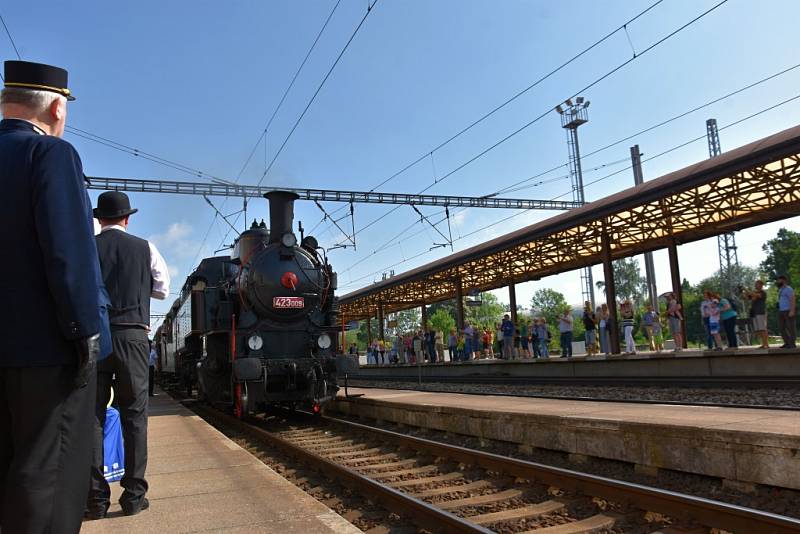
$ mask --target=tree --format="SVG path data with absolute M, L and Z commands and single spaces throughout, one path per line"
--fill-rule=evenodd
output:
M 536 291 L 533 295 L 531 301 L 531 306 L 535 314 L 545 318 L 550 325 L 557 325 L 558 318 L 562 315 L 564 310 L 570 308 L 563 294 L 550 288 L 544 288 Z
M 481 293 L 481 306 L 465 306 L 465 320 L 474 326 L 479 326 L 483 328 L 489 328 L 493 329 L 495 324 L 502 318 L 505 308 L 494 294 L 488 293 Z
M 631 257 L 616 260 L 612 263 L 617 301 L 622 301 L 628 299 L 634 302 L 641 302 L 644 300 L 643 296 L 646 291 L 646 279 L 641 273 L 639 267 L 639 261 L 635 258 Z M 598 281 L 595 286 L 605 292 L 605 281 Z
M 445 310 L 449 314 L 454 317 L 456 313 L 455 308 L 455 298 L 446 300 L 431 304 L 428 308 L 428 315 L 431 316 L 439 310 Z
M 357 345 L 360 350 L 365 350 L 368 344 L 367 321 L 359 321 L 359 328 L 356 332 L 356 341 Z M 378 333 L 377 318 L 371 318 L 370 321 L 371 334 L 373 339 L 377 339 Z
M 582 313 L 576 313 L 567 303 L 564 295 L 559 292 L 549 288 L 544 288 L 536 291 L 531 300 L 531 306 L 535 316 L 546 318 L 548 328 L 554 339 L 558 340 L 559 330 L 559 319 L 563 314 L 564 310 L 569 309 L 573 317 L 573 339 L 578 340 L 582 338 L 584 331 L 583 323 L 581 319 Z
M 395 314 L 393 319 L 397 321 L 397 326 L 393 328 L 393 332 L 403 334 L 418 330 L 421 326 L 421 310 L 418 308 L 409 309 L 400 311 Z
M 739 286 L 753 289 L 754 281 L 760 278 L 760 273 L 758 269 L 752 267 L 740 265 L 735 265 L 730 267 L 730 285 L 728 285 L 722 271 L 718 270 L 711 276 L 698 283 L 692 290 L 700 294 L 705 290 L 709 290 L 719 293 L 726 298 L 733 297 L 739 300 L 738 289 Z
M 450 331 L 455 329 L 455 319 L 444 309 L 441 308 L 434 312 L 429 318 L 429 322 L 433 329 L 441 332 L 446 336 Z
M 774 280 L 778 275 L 785 275 L 789 277 L 790 281 L 796 283 L 800 282 L 800 233 L 781 228 L 778 232 L 776 237 L 766 242 L 762 247 L 766 257 L 760 266 L 762 271 L 768 276 L 770 280 Z

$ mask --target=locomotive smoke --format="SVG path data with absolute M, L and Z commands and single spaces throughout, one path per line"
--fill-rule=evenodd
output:
M 293 209 L 294 201 L 300 197 L 294 192 L 274 190 L 263 195 L 269 202 L 270 219 L 269 238 L 268 244 L 278 243 L 283 235 L 288 232 L 292 232 L 293 222 Z

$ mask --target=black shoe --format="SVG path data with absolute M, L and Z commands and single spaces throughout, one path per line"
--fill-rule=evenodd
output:
M 107 514 L 108 507 L 96 509 L 89 510 L 89 509 L 85 510 L 84 515 L 85 520 L 97 520 L 104 519 Z
M 149 502 L 147 498 L 143 498 L 138 508 L 129 508 L 125 506 L 122 507 L 122 512 L 123 510 L 124 515 L 129 516 L 135 515 L 149 508 Z

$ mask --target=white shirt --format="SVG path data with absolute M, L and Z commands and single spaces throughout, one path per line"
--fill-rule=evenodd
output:
M 26 119 L 15 119 L 16 120 L 21 120 L 30 124 L 38 135 L 47 135 L 47 133 L 40 127 L 34 123 Z M 10 119 L 14 119 L 13 117 L 5 117 Z
M 157 249 L 152 243 L 148 241 L 150 253 L 150 265 L 151 275 L 153 282 L 151 297 L 160 300 L 165 300 L 169 293 L 170 278 L 167 266 L 165 261 Z M 119 225 L 110 225 L 102 227 L 101 232 L 105 232 L 111 230 L 117 230 L 126 232 L 126 228 Z

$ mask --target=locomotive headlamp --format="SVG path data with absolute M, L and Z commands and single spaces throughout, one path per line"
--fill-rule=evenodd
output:
M 251 350 L 256 351 L 261 349 L 263 345 L 263 340 L 261 336 L 257 335 L 253 335 L 248 338 L 248 346 Z
M 281 241 L 282 245 L 288 248 L 294 247 L 297 243 L 297 239 L 295 235 L 291 232 L 287 232 L 281 236 Z
M 317 342 L 319 348 L 324 349 L 328 349 L 331 345 L 331 340 L 330 336 L 326 333 L 323 333 L 318 337 Z

